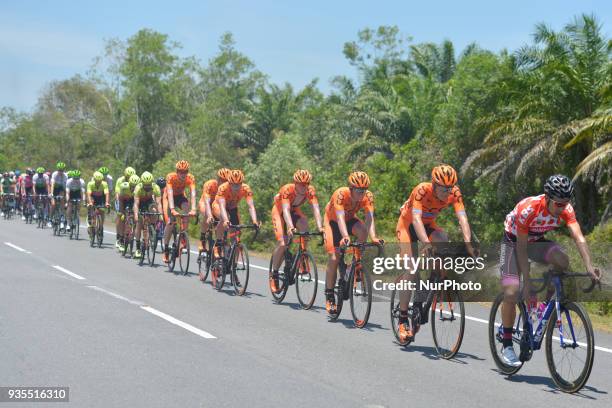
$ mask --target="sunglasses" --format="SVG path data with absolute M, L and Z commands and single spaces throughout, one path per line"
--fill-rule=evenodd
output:
M 566 201 L 562 202 L 551 199 L 550 200 L 556 208 L 566 208 L 569 203 L 569 201 Z
M 362 194 L 366 192 L 368 190 L 364 188 L 353 188 L 353 190 L 357 193 Z
M 436 187 L 440 189 L 444 192 L 446 193 L 450 193 L 452 191 L 453 187 L 448 187 L 437 184 L 436 183 Z

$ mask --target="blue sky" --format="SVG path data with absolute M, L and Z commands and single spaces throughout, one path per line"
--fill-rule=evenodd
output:
M 225 30 L 233 33 L 239 50 L 251 58 L 257 67 L 278 83 L 288 82 L 300 88 L 317 76 L 321 89 L 327 92 L 330 78 L 339 74 L 355 75 L 354 71 L 344 59 L 342 49 L 344 42 L 354 40 L 359 29 L 384 25 L 396 25 L 415 42 L 452 40 L 458 51 L 474 40 L 484 48 L 496 51 L 506 48 L 512 50 L 529 41 L 536 22 L 545 22 L 558 30 L 575 15 L 582 13 L 595 13 L 603 24 L 605 33 L 609 36 L 612 13 L 612 1 L 523 0 L 501 1 L 484 0 L 472 1 L 411 1 L 407 0 L 349 1 L 305 1 L 237 0 L 211 2 L 202 0 L 146 1 L 44 1 L 0 1 L 0 106 L 11 106 L 28 112 L 34 107 L 41 89 L 51 81 L 86 72 L 94 57 L 101 54 L 105 39 L 114 38 L 126 39 L 142 28 L 150 28 L 167 34 L 182 45 L 181 56 L 194 55 L 204 63 L 216 53 L 219 38 Z

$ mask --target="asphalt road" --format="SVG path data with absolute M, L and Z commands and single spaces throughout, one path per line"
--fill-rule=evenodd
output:
M 488 350 L 487 327 L 488 310 L 476 304 L 467 305 L 466 333 L 459 355 L 451 362 L 437 358 L 429 327 L 423 328 L 410 348 L 403 348 L 395 344 L 388 317 L 388 303 L 374 303 L 369 325 L 364 329 L 353 329 L 348 307 L 338 322 L 327 322 L 321 286 L 313 310 L 300 311 L 293 287 L 282 305 L 273 304 L 267 284 L 267 260 L 251 258 L 252 270 L 248 296 L 236 297 L 230 288 L 218 294 L 208 283 L 202 284 L 194 273 L 184 277 L 168 272 L 166 266 L 140 267 L 132 260 L 121 258 L 113 248 L 114 236 L 106 234 L 107 247 L 93 250 L 86 240 L 72 241 L 14 219 L 0 222 L 0 386 L 70 386 L 70 403 L 0 403 L 0 408 L 5 406 L 142 407 L 400 407 L 447 406 L 458 407 L 514 407 L 518 404 L 561 407 L 611 407 L 612 336 L 596 332 L 595 364 L 589 382 L 579 394 L 569 395 L 557 390 L 549 375 L 543 351 L 537 352 L 518 374 L 508 379 L 497 372 Z

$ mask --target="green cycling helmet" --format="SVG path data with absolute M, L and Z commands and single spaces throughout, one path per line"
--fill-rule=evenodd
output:
M 39 174 L 43 174 L 45 171 L 46 170 L 42 167 L 38 167 L 36 170 L 37 173 Z
M 129 182 L 130 187 L 134 187 L 140 183 L 140 178 L 136 175 L 135 174 L 131 176 L 130 175 Z
M 103 166 L 101 167 L 100 167 L 98 171 L 104 175 L 105 176 L 109 174 L 109 169 L 107 167 Z
M 72 171 L 73 175 L 72 177 L 75 178 L 79 178 L 81 177 L 81 173 L 80 170 L 74 170 Z
M 67 165 L 63 162 L 60 161 L 56 163 L 56 168 L 58 171 L 62 171 L 65 170 L 66 166 Z
M 73 170 L 69 170 L 66 174 L 68 178 L 73 178 Z
M 148 185 L 153 183 L 154 179 L 153 175 L 149 172 L 145 172 L 141 175 L 140 180 L 143 184 Z
M 124 177 L 127 179 L 129 179 L 131 176 L 136 174 L 136 170 L 132 167 L 126 167 L 124 171 Z
M 101 172 L 97 171 L 93 173 L 93 180 L 97 182 L 100 182 L 104 180 L 104 176 Z

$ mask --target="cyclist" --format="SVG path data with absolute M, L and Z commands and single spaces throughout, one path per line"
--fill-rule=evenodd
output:
M 185 160 L 179 160 L 175 166 L 176 172 L 169 173 L 166 178 L 167 183 L 164 198 L 164 205 L 167 209 L 166 220 L 167 222 L 164 234 L 164 251 L 162 257 L 164 263 L 169 263 L 169 241 L 172 234 L 174 223 L 176 222 L 175 217 L 179 215 L 175 208 L 178 207 L 185 213 L 190 206 L 191 210 L 187 213 L 191 216 L 195 216 L 196 212 L 196 188 L 195 179 L 193 175 L 189 173 L 189 162 Z M 190 199 L 186 198 L 185 191 L 186 186 L 190 191 Z
M 137 173 L 133 167 L 126 167 L 122 176 L 117 179 L 116 182 L 114 191 L 115 193 L 115 211 L 117 215 L 116 222 L 116 248 L 119 249 L 121 245 L 122 240 L 123 220 L 119 212 L 119 194 L 120 186 L 125 182 L 129 182 L 129 178 Z
M 334 294 L 334 287 L 336 283 L 339 260 L 339 245 L 349 245 L 351 241 L 349 234 L 356 236 L 359 242 L 365 242 L 368 235 L 375 244 L 380 242 L 376 235 L 374 219 L 374 195 L 367 189 L 370 185 L 370 178 L 365 172 L 357 171 L 351 173 L 348 178 L 349 187 L 341 187 L 334 192 L 326 206 L 324 215 L 325 245 L 328 256 L 326 272 L 326 309 L 328 313 L 335 313 L 336 309 Z M 363 208 L 365 215 L 365 225 L 356 215 Z
M 118 234 L 119 244 L 118 248 L 119 252 L 123 252 L 126 244 L 125 237 L 126 220 L 129 211 L 132 211 L 134 204 L 134 191 L 136 187 L 140 182 L 140 178 L 136 174 L 130 176 L 128 181 L 123 181 L 121 184 L 117 183 L 116 187 L 116 191 L 118 199 L 118 208 L 117 217 L 119 236 Z
M 110 172 L 108 168 L 104 166 L 101 167 L 97 170 L 102 173 L 104 176 L 109 188 L 109 191 L 113 191 L 113 179 L 111 175 L 108 173 Z
M 15 176 L 16 190 L 15 200 L 15 204 L 17 211 L 21 213 L 22 206 L 21 203 L 22 202 L 21 197 L 21 193 L 22 175 L 20 170 L 16 169 L 14 172 Z M 22 214 L 22 219 L 25 220 L 25 216 L 24 218 Z
M 471 230 L 466 213 L 461 192 L 456 184 L 458 179 L 455 169 L 448 165 L 442 164 L 432 169 L 431 182 L 424 182 L 417 185 L 412 191 L 408 199 L 402 206 L 396 228 L 396 235 L 400 245 L 400 255 L 417 256 L 419 241 L 424 244 L 423 250 L 427 255 L 432 252 L 432 243 L 448 242 L 449 238 L 445 231 L 436 224 L 436 218 L 442 210 L 452 205 L 459 222 L 467 252 L 472 257 L 476 255 L 471 242 Z M 408 320 L 408 309 L 412 291 L 400 291 L 399 336 L 402 342 L 412 337 L 417 329 L 409 327 Z M 415 271 L 408 271 L 401 277 L 406 280 L 413 280 Z
M 9 172 L 4 172 L 0 181 L 0 196 L 2 199 L 0 205 L 1 210 L 0 212 L 0 216 L 4 216 L 4 211 L 5 205 L 8 201 L 8 198 L 4 196 L 10 194 L 16 195 L 16 186 L 15 179 L 11 177 Z
M 66 185 L 66 194 L 68 198 L 67 207 L 67 220 L 71 220 L 73 207 L 71 200 L 76 200 L 80 199 L 84 203 L 86 199 L 86 186 L 84 181 L 81 177 L 81 172 L 78 170 L 70 170 L 68 174 L 69 179 Z M 66 230 L 70 232 L 70 222 L 67 222 Z
M 275 195 L 272 210 L 272 221 L 277 242 L 278 242 L 273 254 L 273 273 L 270 279 L 271 288 L 275 293 L 278 289 L 278 272 L 289 241 L 296 229 L 302 232 L 306 232 L 308 228 L 308 220 L 300 208 L 307 200 L 311 204 L 318 230 L 324 233 L 319 207 L 318 200 L 316 196 L 315 189 L 311 184 L 312 176 L 308 170 L 297 170 L 293 176 L 294 183 L 287 184 L 281 187 L 279 193 Z
M 531 302 L 535 301 L 530 294 L 529 275 L 529 259 L 539 263 L 550 264 L 554 270 L 563 271 L 569 267 L 569 258 L 560 245 L 545 238 L 545 233 L 558 228 L 565 223 L 576 245 L 588 273 L 596 280 L 601 279 L 601 271 L 592 265 L 589 249 L 576 218 L 574 210 L 570 202 L 573 196 L 574 188 L 570 179 L 563 175 L 553 175 L 548 178 L 544 186 L 544 194 L 522 199 L 506 217 L 500 255 L 500 272 L 501 282 L 504 292 L 504 300 L 501 307 L 503 329 L 502 340 L 503 345 L 502 358 L 507 365 L 518 367 L 521 363 L 513 350 L 512 329 L 516 315 L 516 305 L 519 286 L 519 273 L 524 279 L 523 298 Z
M 143 224 L 143 220 L 139 217 L 139 213 L 141 210 L 145 212 L 157 212 L 157 209 L 161 208 L 161 193 L 158 185 L 154 183 L 154 176 L 149 172 L 144 172 L 140 178 L 140 182 L 136 187 L 134 191 L 134 220 L 136 224 L 135 239 L 136 237 L 136 245 L 135 258 L 139 258 L 142 256 L 140 246 L 141 242 L 140 240 Z M 151 223 L 155 221 L 150 215 L 149 220 Z
M 259 226 L 252 191 L 248 185 L 244 183 L 244 173 L 240 170 L 231 170 L 228 174 L 227 181 L 219 186 L 215 200 L 212 206 L 212 213 L 215 219 L 219 220 L 216 230 L 216 234 L 217 244 L 221 241 L 230 224 L 235 225 L 240 224 L 240 218 L 238 210 L 238 203 L 244 198 L 248 204 L 249 213 L 252 223 Z M 218 248 L 216 244 L 214 250 L 216 256 L 219 256 Z
M 61 209 L 63 210 L 64 200 L 64 195 L 68 178 L 65 172 L 66 164 L 60 161 L 56 163 L 56 171 L 53 172 L 51 176 L 51 192 L 50 196 L 51 202 L 51 214 L 54 214 L 56 204 L 55 197 L 61 197 L 60 202 Z M 60 229 L 64 228 L 63 220 L 60 224 Z
M 33 175 L 34 173 L 32 169 L 28 167 L 26 170 L 26 174 L 22 176 L 21 183 L 22 207 L 22 220 L 26 221 L 25 220 L 26 205 L 30 207 L 29 210 L 32 210 L 31 206 L 32 202 L 26 198 L 33 196 Z
M 104 181 L 104 177 L 101 172 L 95 171 L 91 180 L 87 185 L 86 193 L 87 193 L 88 216 L 87 221 L 88 230 L 90 235 L 94 233 L 92 229 L 91 220 L 93 212 L 93 206 L 106 206 L 106 208 L 110 208 L 110 195 L 107 183 Z M 102 224 L 104 224 L 104 213 L 102 213 Z
M 203 185 L 201 197 L 199 201 L 199 209 L 202 219 L 200 233 L 200 238 L 198 246 L 199 251 L 203 251 L 204 245 L 205 233 L 207 232 L 214 219 L 212 212 L 211 205 L 215 198 L 218 190 L 219 185 L 220 185 L 227 181 L 227 177 L 230 170 L 227 168 L 222 168 L 217 171 L 217 178 L 206 181 Z
M 36 173 L 33 178 L 34 190 L 34 200 L 35 204 L 43 197 L 47 197 L 49 193 L 49 178 L 45 171 L 44 167 L 39 167 L 36 169 Z M 34 215 L 34 219 L 38 218 L 36 212 Z M 51 227 L 51 223 L 49 221 L 47 226 Z M 46 212 L 45 217 L 49 215 Z

